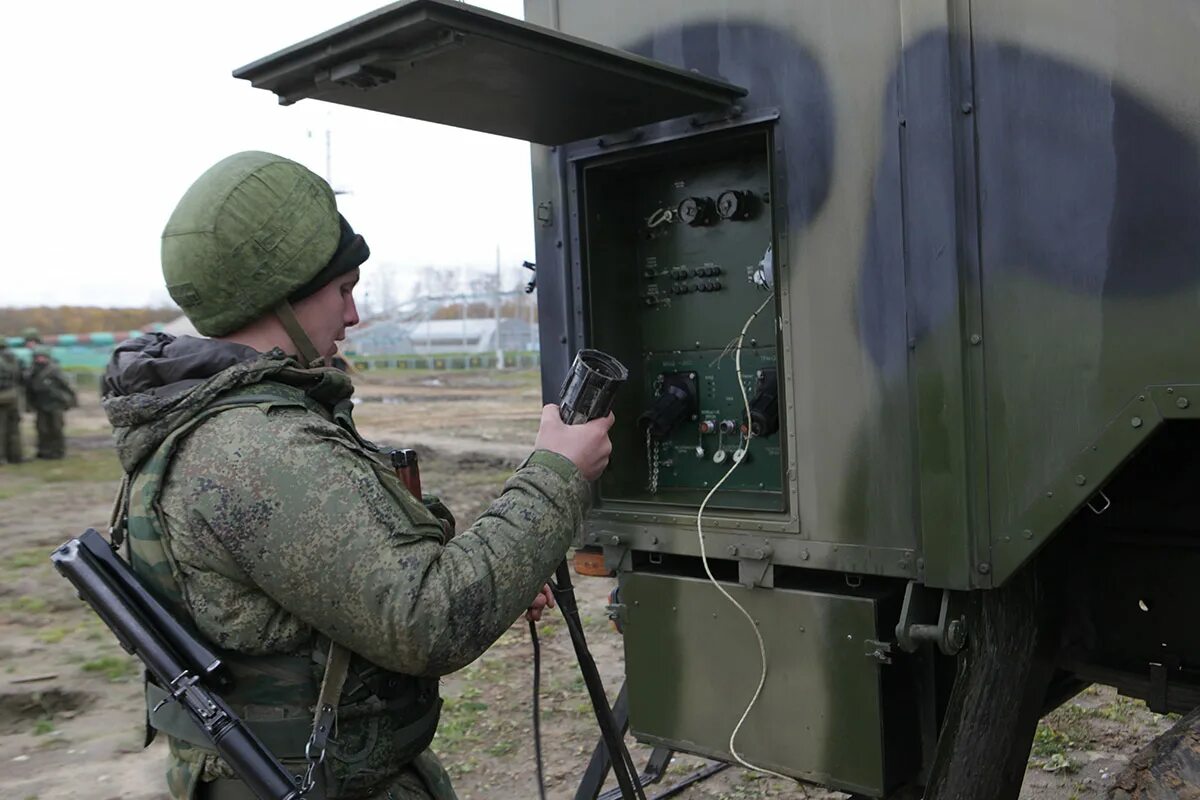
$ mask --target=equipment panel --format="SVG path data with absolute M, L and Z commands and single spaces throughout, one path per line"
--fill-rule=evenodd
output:
M 783 510 L 779 344 L 772 249 L 773 236 L 768 132 L 758 131 L 649 148 L 641 153 L 597 159 L 581 168 L 584 271 L 590 345 L 613 354 L 630 367 L 629 388 L 617 398 L 614 460 L 600 487 L 603 498 L 696 506 L 720 483 L 709 504 L 716 507 Z

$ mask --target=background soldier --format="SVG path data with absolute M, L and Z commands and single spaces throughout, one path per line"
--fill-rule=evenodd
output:
M 37 347 L 41 345 L 42 341 L 38 328 L 30 326 L 23 329 L 20 335 L 25 347 L 29 349 L 32 354 Z
M 6 338 L 0 335 L 0 463 L 20 463 L 23 459 L 20 435 L 20 415 L 19 411 L 20 391 L 23 376 L 21 363 L 8 348 Z
M 63 371 L 51 358 L 49 351 L 44 348 L 39 348 L 34 351 L 32 364 L 26 379 L 26 394 L 29 406 L 36 414 L 37 446 L 37 457 L 44 459 L 61 459 L 65 454 L 64 423 L 65 411 L 77 404 L 75 393 Z

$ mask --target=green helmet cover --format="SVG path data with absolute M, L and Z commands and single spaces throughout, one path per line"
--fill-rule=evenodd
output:
M 161 258 L 164 278 L 170 294 L 202 336 L 221 336 L 235 331 L 273 310 L 322 271 L 338 249 L 341 225 L 332 188 L 328 183 L 298 162 L 264 152 L 249 151 L 233 155 L 215 164 L 196 180 L 178 203 L 163 232 Z
M 21 330 L 21 338 L 25 341 L 33 340 L 37 342 L 41 341 L 39 330 L 35 327 L 27 327 Z

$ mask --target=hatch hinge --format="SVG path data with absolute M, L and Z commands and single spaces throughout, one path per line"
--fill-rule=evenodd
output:
M 967 631 L 965 617 L 958 608 L 958 594 L 947 590 L 932 589 L 910 581 L 907 585 L 899 622 L 896 627 L 896 637 L 900 648 L 906 652 L 916 652 L 922 643 L 934 643 L 946 655 L 956 655 L 965 646 Z

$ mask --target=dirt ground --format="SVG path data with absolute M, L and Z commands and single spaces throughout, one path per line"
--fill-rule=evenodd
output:
M 68 414 L 68 459 L 0 468 L 0 796 L 20 800 L 78 798 L 164 799 L 161 741 L 144 750 L 139 670 L 51 568 L 49 550 L 89 526 L 105 529 L 119 470 L 93 389 L 80 390 L 82 407 Z M 377 441 L 420 448 L 425 489 L 440 494 L 464 524 L 477 516 L 533 442 L 540 404 L 537 376 L 527 372 L 434 374 L 425 372 L 360 379 L 358 418 L 363 434 Z M 482 659 L 444 680 L 445 711 L 434 747 L 446 764 L 462 798 L 535 798 L 536 794 L 530 712 L 531 648 L 524 621 L 516 623 Z M 1042 721 L 1021 798 L 1100 798 L 1130 756 L 1171 722 L 1106 688 L 1093 687 Z M 543 622 L 542 724 L 549 796 L 571 798 L 598 734 L 562 621 Z M 607 687 L 614 696 L 622 674 L 621 642 L 603 615 L 610 581 L 583 577 L 577 583 L 587 633 Z M 682 798 L 839 798 L 845 796 L 732 768 L 677 795 Z M 707 763 L 692 757 L 678 757 L 667 775 L 668 782 Z M 635 759 L 642 764 L 649 750 L 637 745 Z

